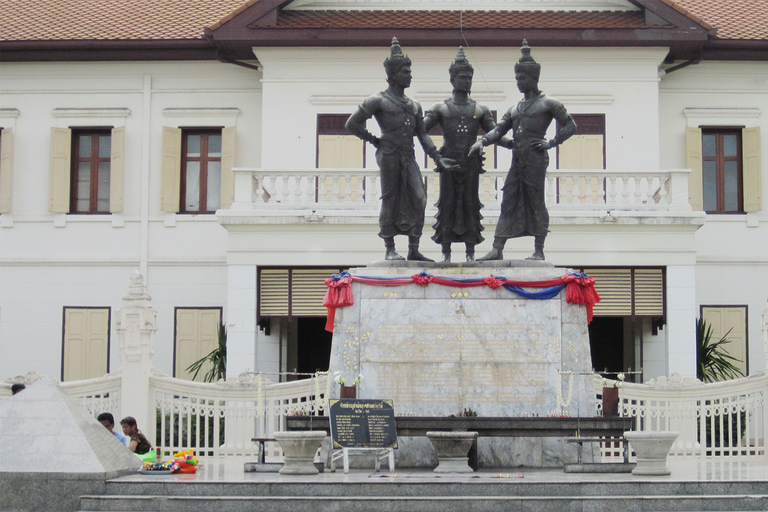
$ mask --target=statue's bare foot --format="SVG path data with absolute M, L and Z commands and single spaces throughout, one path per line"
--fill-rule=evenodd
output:
M 444 253 L 446 252 L 442 253 L 442 258 L 440 262 L 443 263 L 447 263 L 451 262 L 451 253 Z
M 390 249 L 386 251 L 385 260 L 405 260 L 405 258 L 404 258 L 395 251 L 395 249 Z
M 478 261 L 490 261 L 501 260 L 503 259 L 503 255 L 502 251 L 494 247 L 491 251 L 484 256 L 478 259 Z
M 537 250 L 530 256 L 525 259 L 528 260 L 541 260 L 541 261 L 545 260 L 545 257 L 543 251 L 539 251 Z
M 407 260 L 416 261 L 420 261 L 433 262 L 435 261 L 423 255 L 416 249 L 409 249 Z
M 466 254 L 466 261 L 469 262 L 475 262 L 475 258 L 474 253 L 470 254 Z

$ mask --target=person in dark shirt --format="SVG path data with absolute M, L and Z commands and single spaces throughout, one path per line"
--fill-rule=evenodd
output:
M 151 449 L 151 444 L 138 428 L 136 420 L 132 417 L 128 416 L 121 420 L 121 425 L 124 435 L 129 438 L 128 447 L 132 452 L 140 455 L 148 453 Z

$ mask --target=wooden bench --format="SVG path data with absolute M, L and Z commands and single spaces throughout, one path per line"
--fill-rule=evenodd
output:
M 625 431 L 633 430 L 634 419 L 626 417 L 423 417 L 403 416 L 395 418 L 398 436 L 426 436 L 427 431 L 471 431 L 478 432 L 478 437 L 550 437 L 573 438 L 622 438 Z M 330 436 L 330 425 L 329 418 L 324 416 L 287 416 L 286 430 L 325 430 Z M 473 469 L 477 470 L 477 446 L 475 442 L 469 453 L 469 464 Z

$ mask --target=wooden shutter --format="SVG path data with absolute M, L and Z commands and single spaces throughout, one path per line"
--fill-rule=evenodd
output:
M 218 346 L 218 328 L 221 322 L 221 310 L 217 308 L 209 309 L 198 309 L 176 308 L 175 350 L 174 374 L 177 379 L 192 380 L 193 373 L 188 372 L 187 368 L 192 364 L 208 354 Z M 211 369 L 211 365 L 208 361 L 200 370 L 195 381 L 202 382 L 206 373 Z
M 702 308 L 702 316 L 711 326 L 713 330 L 713 341 L 717 341 L 730 330 L 727 338 L 732 342 L 727 344 L 723 345 L 724 351 L 735 358 L 739 361 L 732 363 L 741 370 L 745 376 L 748 374 L 748 359 L 747 342 L 746 319 L 746 307 L 741 306 L 719 307 L 711 307 L 707 306 Z
M 290 303 L 289 286 L 290 282 L 289 275 L 289 269 L 261 269 L 259 272 L 259 317 L 280 316 L 289 316 L 289 301 Z
M 236 129 L 235 127 L 222 128 L 222 150 L 220 180 L 220 209 L 229 209 L 234 199 L 234 177 L 233 168 L 235 163 Z
M 110 312 L 109 308 L 64 308 L 64 337 L 62 381 L 78 380 L 101 377 L 108 373 L 109 337 L 109 322 Z
M 7 128 L 2 130 L 0 137 L 0 213 L 6 213 L 10 212 L 11 205 L 12 189 L 13 157 L 13 132 L 12 128 Z
M 574 135 L 563 143 L 558 148 L 558 168 L 563 169 L 604 169 L 604 136 L 600 134 L 585 134 L 583 135 Z
M 333 271 L 326 269 L 293 269 L 291 275 L 291 316 L 323 316 L 327 315 L 327 309 L 323 305 L 323 301 L 327 288 L 325 284 L 325 279 L 330 277 Z
M 111 149 L 110 172 L 110 200 L 109 211 L 112 213 L 123 211 L 124 207 L 124 176 L 125 154 L 125 127 L 119 127 L 111 129 Z
M 701 129 L 688 127 L 686 130 L 686 157 L 687 165 L 691 172 L 689 175 L 689 201 L 694 211 L 703 211 L 703 175 L 702 142 L 702 134 Z
M 632 316 L 632 280 L 631 269 L 627 268 L 618 268 L 616 269 L 585 269 L 584 271 L 595 279 L 595 288 L 602 300 L 595 305 L 594 310 L 594 314 L 600 316 Z
M 172 127 L 163 127 L 162 148 L 161 185 L 161 210 L 167 212 L 179 212 L 180 203 L 181 149 L 181 129 Z
M 56 213 L 68 213 L 70 205 L 70 184 L 71 178 L 70 174 L 71 158 L 71 130 L 66 128 L 51 128 L 51 144 L 49 190 L 49 211 Z
M 318 135 L 318 168 L 360 168 L 364 167 L 364 142 L 360 139 L 354 136 L 348 135 Z
M 760 138 L 760 127 L 752 127 L 742 129 L 743 159 L 743 203 L 745 212 L 755 212 L 762 210 L 762 192 L 761 169 Z
M 649 316 L 660 317 L 664 316 L 664 282 L 662 269 L 634 269 L 634 314 L 641 316 Z

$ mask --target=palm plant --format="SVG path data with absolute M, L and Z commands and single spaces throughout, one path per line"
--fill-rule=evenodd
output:
M 226 379 L 227 339 L 227 334 L 225 326 L 221 323 L 218 328 L 218 346 L 208 354 L 190 365 L 186 370 L 191 373 L 194 372 L 193 381 L 197 376 L 203 367 L 207 362 L 211 362 L 211 367 L 203 378 L 203 382 L 215 382 L 221 379 Z
M 704 382 L 712 382 L 744 376 L 743 372 L 734 364 L 741 361 L 726 352 L 725 345 L 732 342 L 727 338 L 732 329 L 715 342 L 713 338 L 713 327 L 702 318 L 698 318 L 696 325 L 697 351 L 697 378 Z

